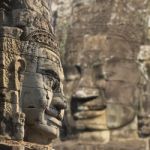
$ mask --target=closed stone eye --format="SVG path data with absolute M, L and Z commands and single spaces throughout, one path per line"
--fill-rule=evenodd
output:
M 53 79 L 53 82 L 52 89 L 55 93 L 56 92 L 60 89 L 59 86 L 59 81 L 57 79 Z
M 53 91 L 57 91 L 58 88 L 59 90 L 59 82 L 56 78 L 48 76 L 47 76 L 45 80 L 47 80 L 45 82 L 47 86 L 51 88 Z
M 75 67 L 78 73 L 81 74 L 82 74 L 82 70 L 81 66 L 77 65 L 75 65 Z

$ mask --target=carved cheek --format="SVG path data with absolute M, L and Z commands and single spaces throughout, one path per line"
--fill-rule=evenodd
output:
M 64 115 L 64 113 L 66 111 L 63 110 L 61 110 L 60 115 L 62 119 Z
M 52 95 L 52 92 L 49 91 L 45 89 L 36 89 L 36 91 L 35 95 L 38 95 L 34 97 L 36 98 L 34 100 L 38 103 L 39 107 L 40 108 L 44 109 L 48 106 L 49 106 L 50 103 L 52 98 L 51 99 Z
M 107 81 L 105 79 L 101 79 L 97 81 L 96 80 L 96 84 L 98 88 L 102 89 L 106 89 L 106 87 Z
M 48 103 L 48 107 L 49 107 L 52 101 L 53 93 L 52 91 L 47 91 L 47 96 L 46 96 Z

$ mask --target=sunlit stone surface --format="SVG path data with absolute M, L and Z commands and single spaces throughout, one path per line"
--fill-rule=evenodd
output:
M 64 96 L 62 83 L 64 79 L 63 69 L 61 64 L 58 45 L 52 25 L 51 0 L 2 0 L 0 3 L 0 68 L 0 132 L 0 149 L 2 150 L 6 149 L 17 150 L 51 150 L 51 141 L 59 136 L 59 129 L 62 125 L 62 121 L 64 113 L 64 109 L 66 108 L 66 100 Z

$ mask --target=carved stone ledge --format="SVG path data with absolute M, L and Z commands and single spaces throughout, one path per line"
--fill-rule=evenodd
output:
M 51 145 L 47 145 L 45 146 L 46 145 L 42 145 L 31 143 L 25 142 L 21 141 L 23 142 L 19 142 L 11 140 L 2 140 L 2 137 L 0 140 L 0 150 L 53 150 Z

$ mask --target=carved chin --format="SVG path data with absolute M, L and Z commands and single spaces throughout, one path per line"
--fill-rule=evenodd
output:
M 27 126 L 28 132 L 26 136 L 26 140 L 29 142 L 38 143 L 44 145 L 50 144 L 51 143 L 53 139 L 57 138 L 59 135 L 59 128 L 56 124 L 55 126 L 55 123 L 51 122 L 48 120 L 47 119 L 48 124 L 46 124 L 38 122 L 32 126 L 28 126 L 28 128 Z
M 44 133 L 46 137 L 46 135 L 49 136 L 49 139 L 52 140 L 58 137 L 59 135 L 59 128 L 56 126 L 52 124 L 50 125 L 51 124 L 47 125 L 41 124 L 40 123 L 36 125 L 38 126 L 36 128 L 40 131 L 41 131 L 43 135 Z
M 37 131 L 41 132 L 41 133 L 46 135 L 44 136 L 48 136 L 51 140 L 57 138 L 59 135 L 59 129 L 62 125 L 61 121 L 57 119 L 46 114 L 45 113 L 45 117 L 46 121 L 44 123 L 40 123 L 40 122 L 35 125 L 37 129 Z
M 56 111 L 53 111 L 53 116 L 48 114 L 46 110 L 42 109 L 32 108 L 26 108 L 28 109 L 24 109 L 24 111 L 26 115 L 26 125 L 27 129 L 26 131 L 30 134 L 26 133 L 26 140 L 29 142 L 31 142 L 43 144 L 49 144 L 51 141 L 59 136 L 59 128 L 60 128 L 62 124 L 61 125 L 61 120 L 57 119 L 59 118 L 53 117 L 60 113 L 56 112 L 58 113 L 55 114 Z M 49 113 L 51 112 L 51 114 L 52 114 L 51 110 Z

